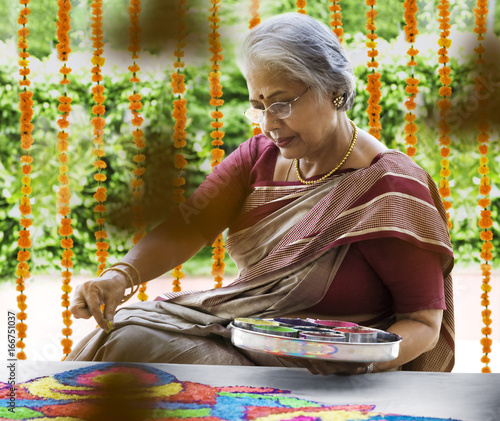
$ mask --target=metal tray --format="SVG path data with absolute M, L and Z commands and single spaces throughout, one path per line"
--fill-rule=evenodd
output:
M 283 356 L 288 356 L 336 361 L 368 363 L 375 362 L 389 361 L 394 359 L 398 356 L 401 337 L 393 333 L 377 330 L 377 343 L 329 342 L 292 338 L 257 332 L 237 327 L 232 323 L 228 326 L 231 330 L 231 341 L 237 347 L 254 351 Z

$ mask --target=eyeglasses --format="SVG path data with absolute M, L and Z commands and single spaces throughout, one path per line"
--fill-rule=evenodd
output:
M 243 114 L 252 122 L 256 124 L 261 124 L 264 120 L 266 110 L 272 113 L 275 117 L 279 119 L 283 119 L 288 118 L 291 114 L 291 110 L 292 104 L 305 94 L 309 90 L 309 86 L 304 92 L 292 100 L 284 102 L 277 102 L 272 104 L 268 107 L 264 109 L 259 109 L 251 107 L 246 110 Z

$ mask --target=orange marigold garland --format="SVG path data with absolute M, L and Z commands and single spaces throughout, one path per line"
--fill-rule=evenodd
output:
M 59 72 L 63 75 L 60 83 L 64 88 L 64 93 L 59 98 L 59 104 L 58 108 L 61 114 L 57 122 L 60 128 L 58 135 L 58 158 L 60 165 L 58 178 L 60 185 L 57 195 L 58 201 L 58 213 L 61 218 L 59 232 L 61 239 L 60 244 L 63 250 L 61 264 L 63 268 L 61 273 L 62 279 L 62 300 L 61 304 L 65 309 L 62 313 L 64 327 L 61 332 L 64 336 L 61 342 L 63 349 L 63 353 L 66 357 L 70 353 L 73 342 L 70 338 L 72 331 L 71 327 L 72 323 L 71 314 L 69 310 L 70 302 L 69 293 L 73 290 L 70 285 L 72 274 L 70 270 L 73 266 L 73 250 L 73 241 L 71 237 L 73 233 L 73 229 L 71 225 L 70 210 L 70 200 L 71 194 L 69 185 L 68 168 L 68 141 L 69 135 L 67 131 L 69 114 L 71 110 L 71 103 L 72 99 L 68 96 L 67 87 L 70 82 L 67 75 L 71 73 L 71 69 L 67 67 L 66 63 L 71 52 L 69 35 L 70 25 L 70 16 L 71 4 L 70 0 L 60 0 L 58 6 L 57 37 L 58 41 L 57 50 L 59 59 L 63 64 Z
M 493 245 L 493 239 L 491 211 L 488 209 L 491 204 L 489 196 L 491 190 L 488 161 L 489 125 L 486 113 L 482 112 L 477 126 L 478 132 L 477 140 L 479 144 L 480 161 L 478 171 L 481 176 L 479 188 L 480 198 L 477 205 L 481 208 L 478 224 L 481 229 L 480 236 L 482 243 L 480 257 L 482 261 L 481 266 L 482 273 L 481 298 L 481 304 L 484 308 L 481 313 L 484 326 L 481 331 L 484 336 L 481 341 L 483 355 L 480 360 L 484 365 L 481 371 L 485 373 L 492 373 L 489 366 L 492 341 L 490 337 L 492 331 L 491 327 L 492 323 L 489 296 L 491 289 L 490 281 L 491 277 L 491 265 Z M 480 109 L 486 109 L 487 94 L 483 92 L 485 88 L 481 82 L 482 78 L 482 67 L 484 63 L 483 56 L 485 49 L 481 42 L 485 39 L 488 0 L 477 0 L 477 5 L 474 9 L 476 25 L 474 31 L 478 34 L 477 39 L 479 44 L 474 50 L 478 56 L 476 62 L 480 70 L 478 75 L 475 79 L 475 90 L 478 96 Z
M 223 277 L 225 270 L 225 264 L 224 260 L 225 254 L 225 244 L 223 234 L 220 234 L 212 245 L 213 248 L 212 255 L 213 260 L 211 273 L 214 278 L 215 284 L 215 288 L 219 288 L 222 287 Z
M 259 24 L 261 21 L 260 17 L 259 12 L 260 5 L 259 0 L 251 0 L 250 7 L 249 5 L 249 10 L 251 17 L 250 19 L 248 28 L 251 29 Z
M 30 73 L 29 64 L 28 41 L 29 29 L 27 28 L 28 16 L 31 11 L 28 6 L 30 0 L 20 0 L 19 3 L 24 6 L 19 13 L 18 23 L 22 26 L 18 31 L 19 63 L 19 74 L 23 77 L 18 82 L 22 90 L 19 95 L 19 108 L 21 112 L 20 123 L 20 133 L 21 147 L 24 153 L 21 157 L 22 167 L 22 178 L 21 199 L 19 209 L 21 214 L 20 223 L 22 228 L 19 232 L 18 245 L 19 249 L 17 257 L 18 262 L 16 271 L 17 283 L 16 289 L 19 293 L 17 300 L 18 311 L 17 316 L 18 322 L 16 326 L 18 340 L 16 345 L 19 350 L 17 354 L 17 359 L 26 360 L 26 355 L 24 351 L 27 326 L 25 322 L 27 318 L 26 308 L 25 282 L 30 276 L 30 270 L 28 262 L 31 256 L 30 249 L 32 245 L 29 228 L 32 224 L 31 213 L 31 204 L 29 196 L 32 192 L 30 175 L 32 170 L 33 159 L 29 152 L 34 141 L 32 133 L 34 127 L 32 123 L 33 111 L 33 92 L 27 89 L 31 82 L 27 77 Z
M 252 130 L 253 136 L 256 136 L 262 133 L 262 131 L 259 124 L 252 123 Z
M 251 29 L 258 25 L 261 21 L 260 17 L 259 10 L 260 5 L 259 0 L 251 0 L 251 3 L 249 7 L 249 11 L 251 16 L 249 23 L 249 29 Z M 255 136 L 262 133 L 262 131 L 259 124 L 252 123 L 251 125 L 253 129 L 253 135 Z
M 211 143 L 213 147 L 212 152 L 211 166 L 212 168 L 221 162 L 225 152 L 219 147 L 223 145 L 222 139 L 224 136 L 224 132 L 220 130 L 224 125 L 220 120 L 224 115 L 219 111 L 219 107 L 225 103 L 221 98 L 223 93 L 220 81 L 221 72 L 220 71 L 220 63 L 223 59 L 222 51 L 223 51 L 220 40 L 220 35 L 218 31 L 220 19 L 218 14 L 220 7 L 220 0 L 210 0 L 212 6 L 209 10 L 212 14 L 207 18 L 210 22 L 210 27 L 211 31 L 209 35 L 209 50 L 212 54 L 210 61 L 212 62 L 211 69 L 209 74 L 210 92 L 211 97 L 210 101 L 210 105 L 214 106 L 215 110 L 211 112 L 212 121 L 211 126 L 213 130 L 211 133 L 212 142 Z
M 95 104 L 92 108 L 92 114 L 96 115 L 91 120 L 93 128 L 93 140 L 94 148 L 92 153 L 96 158 L 93 164 L 96 169 L 96 173 L 93 178 L 99 183 L 96 192 L 93 196 L 97 203 L 93 211 L 97 214 L 96 221 L 98 225 L 98 229 L 95 233 L 97 250 L 96 254 L 99 263 L 97 272 L 98 276 L 104 269 L 107 261 L 109 245 L 105 240 L 107 239 L 107 233 L 104 228 L 105 219 L 103 215 L 106 211 L 106 207 L 104 204 L 107 198 L 107 191 L 103 184 L 107 178 L 103 171 L 107 166 L 103 158 L 105 154 L 103 149 L 104 143 L 103 139 L 105 122 L 104 116 L 105 108 L 103 104 L 105 100 L 104 93 L 102 70 L 106 58 L 102 57 L 104 44 L 103 40 L 102 19 L 102 0 L 93 0 L 91 4 L 92 12 L 92 38 L 94 51 L 91 61 L 94 66 L 92 69 L 92 81 L 96 83 L 92 88 L 93 97 Z
M 416 108 L 416 96 L 419 91 L 418 86 L 419 81 L 415 76 L 413 68 L 417 65 L 414 57 L 418 54 L 418 50 L 414 48 L 415 38 L 418 33 L 417 24 L 416 13 L 418 9 L 416 0 L 406 0 L 404 3 L 404 16 L 406 24 L 405 29 L 406 41 L 411 44 L 407 52 L 410 57 L 410 61 L 406 64 L 411 67 L 411 77 L 406 79 L 406 92 L 410 95 L 405 102 L 407 110 L 405 118 L 406 122 L 405 129 L 405 140 L 407 147 L 407 155 L 413 158 L 416 152 L 417 138 L 415 135 L 418 129 L 415 123 L 416 116 L 412 113 Z
M 439 193 L 443 199 L 443 203 L 447 213 L 448 225 L 451 230 L 452 224 L 449 210 L 453 205 L 448 199 L 451 195 L 451 191 L 449 181 L 451 174 L 448 157 L 449 157 L 451 140 L 449 136 L 451 128 L 448 122 L 448 116 L 451 105 L 450 97 L 452 92 L 450 85 L 452 81 L 450 74 L 451 70 L 447 63 L 449 62 L 448 49 L 451 45 L 449 16 L 450 16 L 449 7 L 449 0 L 440 0 L 438 5 L 439 13 L 438 21 L 440 25 L 441 32 L 438 42 L 439 48 L 438 53 L 439 57 L 438 61 L 443 65 L 439 70 L 440 80 L 442 86 L 438 90 L 441 97 L 438 101 L 438 106 L 440 110 L 439 131 L 439 139 L 441 158 L 441 164 Z
M 331 5 L 329 7 L 330 13 L 331 11 L 330 18 L 330 24 L 334 33 L 335 33 L 341 42 L 343 42 L 343 36 L 342 19 L 341 6 L 340 4 L 341 0 L 330 0 Z
M 209 19 L 211 32 L 209 34 L 209 50 L 212 54 L 210 59 L 212 63 L 209 75 L 211 101 L 210 105 L 214 106 L 215 110 L 210 113 L 213 120 L 211 123 L 212 130 L 211 135 L 212 140 L 211 163 L 212 168 L 219 164 L 224 156 L 224 150 L 220 148 L 223 144 L 224 133 L 221 129 L 224 123 L 220 121 L 224 114 L 218 108 L 224 104 L 222 97 L 223 93 L 220 81 L 220 62 L 223 58 L 219 32 L 220 22 L 219 12 L 220 8 L 220 0 L 210 0 L 212 6 L 209 10 L 210 14 Z M 221 233 L 213 244 L 213 252 L 212 275 L 215 276 L 215 288 L 220 288 L 222 284 L 225 264 L 224 259 L 225 252 L 223 235 Z
M 140 80 L 137 75 L 140 69 L 135 60 L 139 58 L 139 52 L 141 51 L 140 38 L 141 27 L 139 22 L 141 9 L 141 0 L 130 0 L 130 4 L 128 8 L 129 16 L 129 49 L 133 63 L 128 69 L 132 74 L 130 81 L 133 87 L 133 93 L 129 97 L 129 108 L 132 114 L 132 125 L 134 129 L 132 132 L 132 139 L 136 149 L 133 159 L 135 167 L 132 171 L 133 176 L 132 183 L 132 192 L 134 199 L 134 203 L 132 207 L 133 226 L 135 231 L 132 242 L 135 246 L 146 233 L 146 225 L 144 211 L 141 201 L 144 194 L 144 181 L 142 177 L 146 173 L 144 148 L 146 146 L 144 134 L 141 128 L 143 120 L 139 112 L 142 108 L 142 96 L 138 93 L 137 84 Z M 148 298 L 146 292 L 147 284 L 143 283 L 139 288 L 138 299 L 145 302 Z
M 174 166 L 177 171 L 177 176 L 173 179 L 174 192 L 172 199 L 175 204 L 179 205 L 185 201 L 183 185 L 184 187 L 186 180 L 181 174 L 187 163 L 183 153 L 183 149 L 186 145 L 187 132 L 185 131 L 187 120 L 187 100 L 181 96 L 185 93 L 184 75 L 181 71 L 186 64 L 183 62 L 186 32 L 186 23 L 185 19 L 186 11 L 186 0 L 178 0 L 177 9 L 176 9 L 178 25 L 176 38 L 177 42 L 174 54 L 177 59 L 174 65 L 176 71 L 171 74 L 171 85 L 173 92 L 178 97 L 173 102 L 174 109 L 172 114 L 175 120 L 173 137 L 174 141 L 174 147 L 179 151 L 175 154 L 174 161 Z M 171 272 L 174 277 L 173 286 L 173 292 L 177 292 L 181 291 L 180 280 L 184 277 L 181 264 Z
M 306 9 L 306 0 L 297 0 L 296 3 L 297 8 L 298 8 L 297 12 L 303 14 L 307 14 Z
M 373 8 L 376 4 L 376 0 L 366 0 L 366 5 L 370 6 L 370 10 L 366 13 L 367 19 L 366 29 L 368 29 L 366 45 L 369 49 L 367 54 L 370 59 L 367 63 L 368 68 L 372 69 L 371 73 L 369 73 L 367 77 L 368 81 L 366 90 L 370 95 L 368 101 L 367 113 L 369 117 L 369 133 L 378 139 L 380 139 L 381 126 L 380 121 L 381 106 L 379 104 L 381 96 L 381 92 L 380 90 L 381 84 L 380 80 L 381 74 L 375 71 L 379 64 L 375 58 L 378 54 L 376 40 L 378 37 L 375 33 L 376 28 L 375 21 L 378 12 Z

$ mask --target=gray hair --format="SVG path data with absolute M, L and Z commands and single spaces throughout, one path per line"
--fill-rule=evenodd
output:
M 283 76 L 307 84 L 316 95 L 317 101 L 322 97 L 334 98 L 340 95 L 344 96 L 344 102 L 339 110 L 346 111 L 352 108 L 355 95 L 355 82 L 351 64 L 343 48 L 334 32 L 324 24 L 307 15 L 293 12 L 275 16 L 253 28 L 242 41 L 238 51 L 238 65 L 245 78 L 251 70 L 264 69 L 283 73 Z

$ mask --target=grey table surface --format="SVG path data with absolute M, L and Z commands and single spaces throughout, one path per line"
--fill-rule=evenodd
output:
M 271 387 L 290 391 L 292 396 L 332 405 L 363 404 L 374 404 L 376 412 L 426 417 L 449 418 L 467 421 L 500 421 L 500 374 L 444 373 L 414 372 L 393 372 L 346 376 L 341 375 L 319 376 L 310 374 L 307 370 L 292 368 L 224 366 L 164 364 L 146 364 L 171 374 L 181 381 L 188 381 L 201 383 L 216 387 L 225 386 L 240 386 Z M 97 363 L 75 362 L 17 361 L 15 375 L 17 383 Z M 8 366 L 11 362 L 4 361 L 0 369 L 0 381 L 6 382 L 10 373 Z

